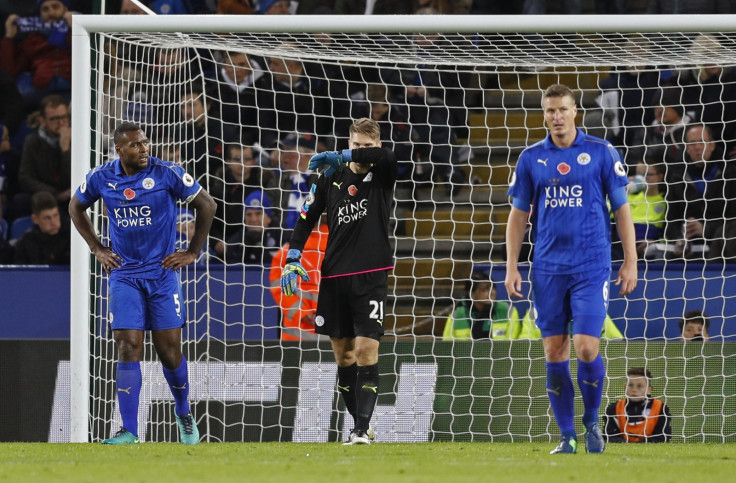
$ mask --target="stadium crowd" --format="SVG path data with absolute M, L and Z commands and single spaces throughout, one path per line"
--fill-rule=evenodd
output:
M 110 137 L 116 123 L 126 119 L 144 126 L 153 142 L 153 156 L 180 163 L 213 195 L 218 205 L 207 248 L 198 261 L 253 264 L 266 267 L 290 235 L 316 174 L 308 170 L 308 160 L 317 152 L 347 148 L 347 129 L 354 118 L 368 117 L 380 123 L 383 145 L 394 150 L 399 161 L 400 185 L 411 188 L 411 203 L 417 200 L 416 188 L 442 183 L 450 200 L 470 184 L 463 166 L 472 161 L 472 149 L 467 143 L 470 111 L 483 111 L 483 90 L 497 88 L 498 79 L 459 67 L 437 69 L 429 64 L 410 66 L 327 63 L 299 60 L 302 47 L 286 41 L 267 58 L 238 51 L 201 51 L 188 47 L 141 50 L 141 62 L 122 61 L 132 55 L 124 43 L 111 40 L 103 47 L 109 67 L 103 81 L 102 125 L 107 157 L 115 156 Z M 631 173 L 629 197 L 635 224 L 639 257 L 652 260 L 683 259 L 719 262 L 736 260 L 736 100 L 736 69 L 703 64 L 686 70 L 634 65 L 613 68 L 601 81 L 595 109 L 587 109 L 583 126 L 617 146 Z M 71 132 L 70 122 L 71 52 L 70 18 L 75 12 L 92 13 L 91 1 L 39 0 L 17 11 L 3 3 L 4 30 L 0 48 L 0 81 L 2 85 L 0 163 L 0 263 L 68 263 L 68 204 L 70 196 Z M 282 0 L 157 0 L 144 3 L 158 14 L 363 14 L 363 3 L 302 1 L 297 4 Z M 408 0 L 389 2 L 377 1 L 373 13 L 428 14 L 499 14 L 544 12 L 544 1 L 502 7 L 480 0 Z M 418 56 L 428 56 L 448 42 L 474 49 L 473 39 L 416 35 L 412 47 Z M 50 230 L 38 222 L 33 199 L 44 192 L 57 201 L 60 220 Z M 723 49 L 717 36 L 701 35 L 688 40 L 695 55 Z M 181 242 L 184 247 L 192 235 L 192 215 L 184 211 L 180 217 Z M 112 7 L 122 14 L 145 14 L 129 0 Z M 649 2 L 651 13 L 668 13 L 668 2 Z M 350 42 L 338 35 L 315 37 L 317 43 Z M 48 250 L 18 249 L 33 244 L 49 244 Z M 614 260 L 621 257 L 620 244 L 613 243 Z M 572 13 L 579 13 L 580 2 L 568 2 Z M 699 2 L 679 2 L 689 8 Z M 632 42 L 629 49 L 643 48 Z

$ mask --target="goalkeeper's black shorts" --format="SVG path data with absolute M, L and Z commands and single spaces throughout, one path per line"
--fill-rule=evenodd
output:
M 315 323 L 316 333 L 335 338 L 353 338 L 357 336 L 366 337 L 378 340 L 384 334 L 385 308 L 388 286 L 388 273 L 386 269 L 378 271 L 331 278 L 323 278 L 320 283 L 317 312 Z

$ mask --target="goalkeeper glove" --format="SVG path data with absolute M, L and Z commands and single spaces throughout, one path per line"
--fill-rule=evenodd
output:
M 340 165 L 351 161 L 351 150 L 342 150 L 342 153 L 335 151 L 329 151 L 320 153 L 310 158 L 309 169 L 312 170 L 318 169 L 324 166 L 328 168 L 322 173 L 326 177 L 331 176 Z
M 287 253 L 286 265 L 283 267 L 281 278 L 281 285 L 282 293 L 287 296 L 294 296 L 297 292 L 297 276 L 301 277 L 305 282 L 311 280 L 306 271 L 300 262 L 301 254 L 301 250 L 291 249 Z

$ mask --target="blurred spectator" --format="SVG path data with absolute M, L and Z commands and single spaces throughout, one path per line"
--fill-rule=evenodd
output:
M 279 198 L 277 205 L 281 210 L 281 225 L 284 229 L 291 230 L 295 225 L 310 188 L 317 176 L 308 169 L 309 161 L 316 152 L 316 137 L 311 134 L 298 134 L 290 133 L 281 140 L 277 149 L 273 150 L 271 164 L 279 167 L 276 184 L 279 188 L 277 191 Z M 285 239 L 291 238 L 285 235 Z
M 195 215 L 187 209 L 182 209 L 177 218 L 177 223 L 176 227 L 177 233 L 177 239 L 175 243 L 175 249 L 183 251 L 187 250 L 192 239 L 195 233 L 196 223 Z M 194 264 L 202 264 L 206 262 L 209 255 L 208 248 L 205 244 L 195 260 Z
M 654 104 L 654 118 L 647 129 L 645 141 L 646 147 L 645 157 L 660 162 L 666 162 L 666 177 L 667 181 L 680 178 L 684 169 L 683 163 L 685 127 L 695 119 L 695 113 L 690 111 L 686 112 L 682 102 L 682 92 L 680 88 L 664 87 L 658 100 Z
M 496 339 L 513 339 L 517 338 L 520 327 L 518 311 L 510 303 L 496 300 L 496 290 L 488 274 L 480 271 L 474 271 L 465 283 L 465 296 L 446 321 L 443 333 L 443 340 Z
M 705 342 L 709 341 L 709 336 L 708 331 L 710 323 L 710 319 L 700 310 L 693 310 L 685 313 L 683 318 L 679 320 L 678 324 L 681 332 L 681 341 L 698 341 Z
M 61 219 L 57 200 L 51 193 L 44 191 L 38 191 L 31 199 L 33 228 L 24 234 L 17 242 L 15 246 L 15 264 L 35 264 L 68 265 L 70 261 L 70 226 L 67 218 Z
M 415 142 L 415 159 L 430 161 L 434 174 L 448 182 L 446 186 L 448 194 L 456 195 L 465 181 L 465 173 L 459 165 L 468 163 L 471 153 L 467 145 L 459 145 L 458 138 L 468 138 L 467 120 L 468 112 L 465 89 L 469 84 L 470 74 L 457 67 L 445 66 L 436 69 L 427 64 L 422 64 L 413 69 L 402 69 L 399 74 L 402 78 L 394 82 L 405 86 L 406 101 L 409 105 L 409 122 L 412 127 L 412 135 Z M 459 38 L 448 38 L 440 35 L 425 34 L 413 36 L 415 54 L 420 57 L 430 57 L 445 44 L 451 44 L 460 49 Z
M 130 0 L 122 0 L 119 13 L 122 15 L 144 15 L 147 13 L 144 11 Z
M 326 132 L 324 125 L 328 117 L 329 105 L 326 101 L 325 84 L 319 79 L 311 78 L 305 75 L 304 66 L 298 58 L 298 53 L 295 46 L 283 45 L 277 54 L 269 58 L 269 70 L 256 82 L 257 100 L 259 108 L 259 125 L 261 129 L 261 145 L 266 148 L 272 148 L 277 142 L 279 133 L 288 133 L 297 131 L 321 134 Z M 296 56 L 291 58 L 282 57 L 287 54 Z
M 211 179 L 210 186 L 208 191 L 217 203 L 217 209 L 210 233 L 213 242 L 222 241 L 229 238 L 239 230 L 243 222 L 243 202 L 252 192 L 262 190 L 268 195 L 271 202 L 276 186 L 276 182 L 272 170 L 262 168 L 257 160 L 258 152 L 253 147 L 236 144 L 227 144 L 224 149 L 224 166 L 217 169 Z M 280 224 L 280 213 L 271 213 L 274 222 Z
M 253 14 L 254 10 L 250 1 L 248 0 L 218 0 L 217 5 L 217 13 L 220 14 L 236 14 L 236 15 Z
M 268 266 L 276 252 L 281 248 L 283 232 L 277 224 L 273 223 L 273 214 L 270 200 L 262 190 L 252 192 L 245 198 L 243 206 L 243 223 L 238 231 L 223 242 L 219 241 L 214 246 L 214 250 L 217 255 L 224 259 L 226 263 L 237 263 L 254 264 L 262 266 Z
M 25 110 L 24 102 L 16 85 L 15 79 L 7 72 L 0 67 L 0 122 L 10 129 L 11 133 L 15 134 L 23 121 Z M 38 107 L 34 104 L 33 108 L 34 110 Z
M 713 139 L 708 127 L 700 124 L 696 124 L 687 128 L 685 138 L 687 143 L 686 154 L 687 161 L 683 177 L 678 181 L 672 181 L 668 184 L 667 195 L 667 239 L 672 240 L 682 240 L 680 248 L 684 258 L 700 258 L 722 260 L 723 253 L 710 250 L 710 244 L 718 239 L 723 239 L 727 228 L 726 220 L 736 220 L 736 166 L 724 161 L 723 150 Z
M 269 15 L 287 15 L 291 13 L 290 10 L 291 2 L 288 0 L 258 0 L 257 2 L 258 6 L 254 13 L 260 14 Z
M 526 15 L 543 15 L 547 13 L 547 0 L 524 0 L 523 5 L 522 13 Z M 565 14 L 571 14 L 578 15 L 582 13 L 581 0 L 563 0 L 562 4 L 560 7 L 560 13 Z
M 690 51 L 693 61 L 696 65 L 692 69 L 682 70 L 674 81 L 676 85 L 682 88 L 682 102 L 688 111 L 692 110 L 695 114 L 694 119 L 708 126 L 710 130 L 714 140 L 728 140 L 732 147 L 734 132 L 734 120 L 736 116 L 736 76 L 732 66 L 726 68 L 713 64 L 704 63 L 703 59 L 712 59 L 728 53 L 714 34 L 700 34 L 693 41 Z
M 280 309 L 281 315 L 281 340 L 317 340 L 321 337 L 315 333 L 314 321 L 316 314 L 319 286 L 321 278 L 320 269 L 327 245 L 328 228 L 326 223 L 321 223 L 312 232 L 306 242 L 302 253 L 301 262 L 310 277 L 309 281 L 302 280 L 299 293 L 291 297 L 284 296 L 280 285 L 281 273 L 287 257 L 290 244 L 286 244 L 274 255 L 269 276 L 271 293 Z
M 180 130 L 178 140 L 182 144 L 183 158 L 190 163 L 186 169 L 193 174 L 195 178 L 205 184 L 204 176 L 217 168 L 210 161 L 221 157 L 223 143 L 231 142 L 238 139 L 237 127 L 232 125 L 224 125 L 217 119 L 209 115 L 210 101 L 201 91 L 193 90 L 182 95 L 180 99 L 181 117 L 184 123 Z
M 43 99 L 40 106 L 39 127 L 25 138 L 18 178 L 20 191 L 12 200 L 15 216 L 27 216 L 31 210 L 30 195 L 44 190 L 55 196 L 62 210 L 66 210 L 71 194 L 71 150 L 71 135 L 69 111 L 64 98 L 58 95 L 50 95 Z
M 361 0 L 335 0 L 333 9 L 336 14 L 361 15 L 402 14 L 409 14 L 413 13 L 413 0 L 377 0 L 373 1 Z
M 635 66 L 628 66 L 620 69 L 614 68 L 609 76 L 599 82 L 600 94 L 596 100 L 603 112 L 603 125 L 607 128 L 605 138 L 618 148 L 623 151 L 625 162 L 629 165 L 634 165 L 633 161 L 642 157 L 642 148 L 644 144 L 645 126 L 651 124 L 653 119 L 653 106 L 658 96 L 660 77 L 660 73 L 652 68 Z M 634 42 L 627 42 L 624 47 L 632 56 L 644 54 L 642 46 Z M 632 149 L 637 152 L 632 156 L 628 154 Z
M 640 163 L 636 166 L 637 174 L 630 183 L 627 195 L 636 234 L 636 247 L 638 256 L 650 259 L 660 259 L 665 257 L 665 249 L 663 245 L 664 232 L 666 219 L 667 205 L 665 198 L 666 186 L 664 179 L 664 165 L 660 163 L 647 164 Z M 616 230 L 611 230 L 614 237 L 612 245 L 612 261 L 623 261 L 623 251 Z
M 216 72 L 216 79 L 207 79 L 207 94 L 216 104 L 210 113 L 215 117 L 219 117 L 225 124 L 241 130 L 241 138 L 237 141 L 245 144 L 253 144 L 260 141 L 259 120 L 259 115 L 256 100 L 255 82 L 264 74 L 262 68 L 256 60 L 251 58 L 244 52 L 224 52 L 220 68 Z
M 6 181 L 6 153 L 11 150 L 10 137 L 8 128 L 1 124 L 0 125 L 0 203 L 0 220 L 3 220 L 4 208 L 6 201 L 6 193 L 5 189 Z M 2 234 L 7 236 L 7 233 Z
M 708 0 L 649 0 L 646 14 L 680 14 L 684 15 L 701 14 L 711 14 L 734 13 L 734 9 L 729 2 Z
M 670 424 L 672 417 L 669 409 L 664 402 L 651 396 L 652 388 L 652 375 L 650 371 L 642 367 L 632 367 L 627 372 L 626 397 L 610 404 L 606 409 L 604 419 L 604 434 L 608 442 L 615 443 L 659 443 L 669 441 L 672 432 Z
M 0 43 L 0 66 L 12 76 L 16 78 L 18 89 L 29 105 L 36 104 L 43 96 L 53 92 L 69 93 L 71 86 L 71 13 L 68 9 L 68 0 L 37 0 L 38 16 L 28 17 L 21 17 L 17 14 L 12 14 L 7 17 L 5 24 L 5 36 Z

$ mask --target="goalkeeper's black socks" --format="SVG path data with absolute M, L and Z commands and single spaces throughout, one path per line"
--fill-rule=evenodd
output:
M 379 379 L 378 364 L 367 366 L 357 366 L 357 378 L 356 382 L 357 390 L 356 394 L 357 410 L 357 414 L 355 430 L 368 431 L 370 422 L 376 404 Z
M 352 365 L 344 367 L 338 366 L 337 376 L 338 374 L 337 384 L 338 390 L 342 397 L 344 403 L 348 412 L 352 417 L 355 422 L 356 418 L 356 384 L 358 369 L 357 363 L 352 364 Z

